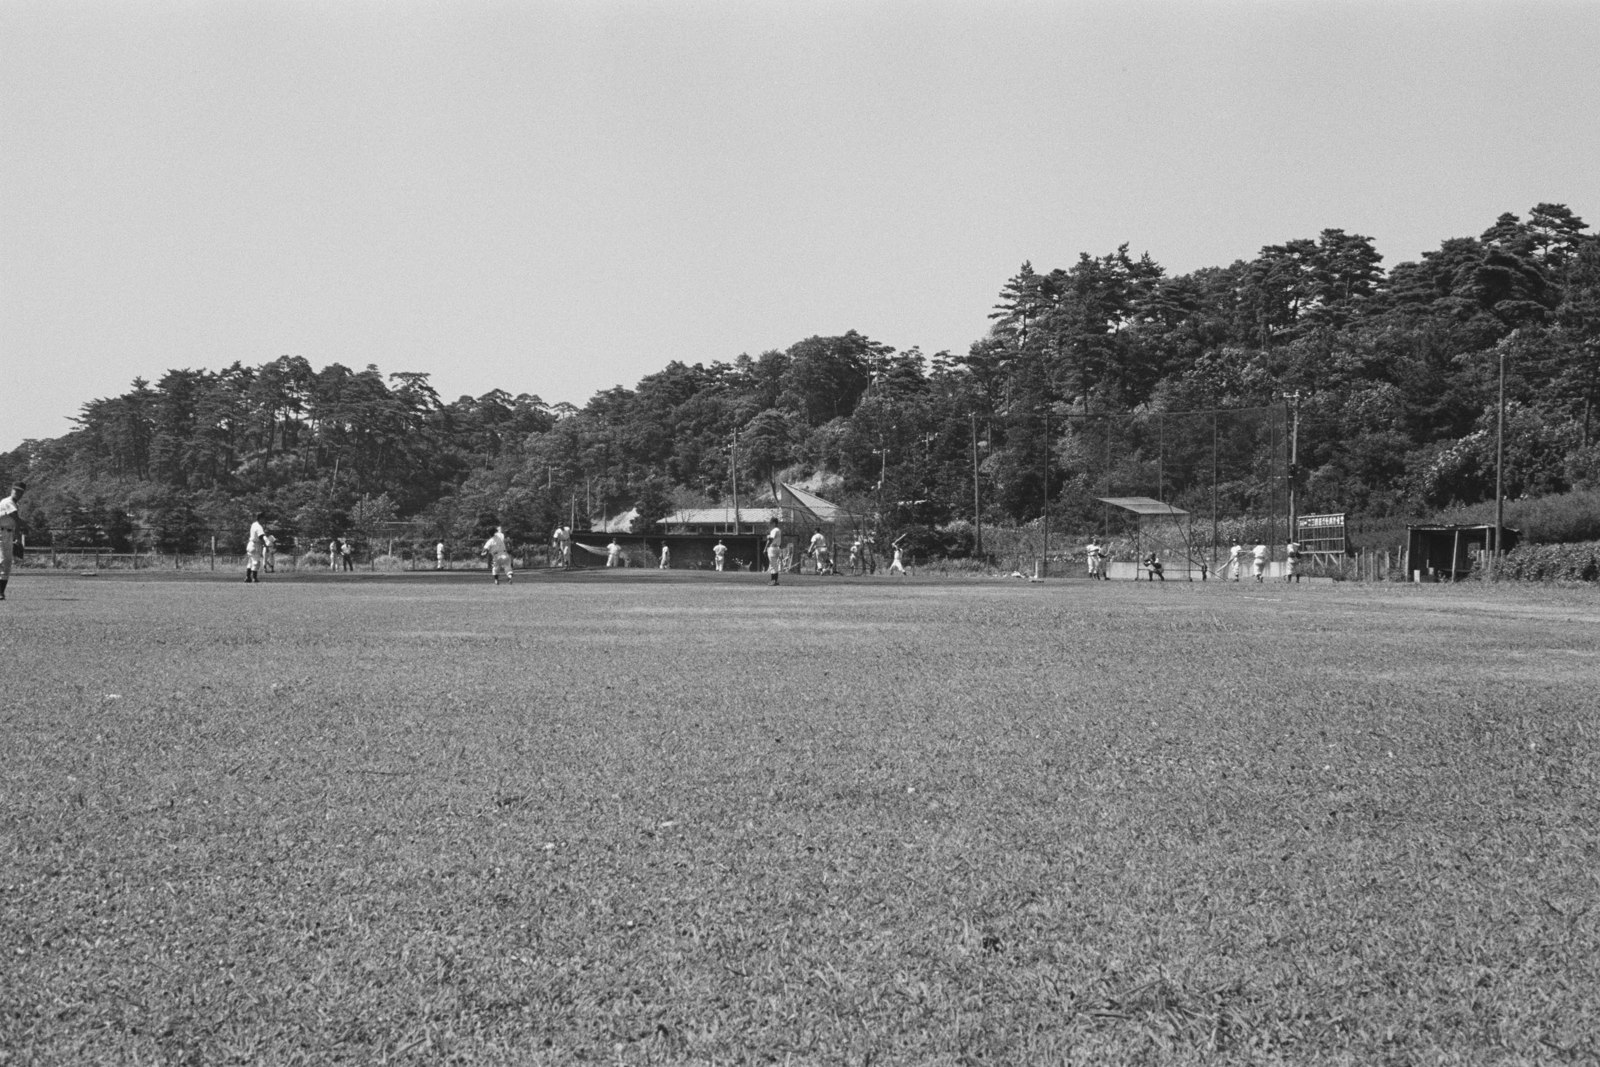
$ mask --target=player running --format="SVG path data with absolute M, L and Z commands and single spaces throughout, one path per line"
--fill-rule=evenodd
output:
M 808 549 L 814 560 L 817 575 L 827 574 L 829 567 L 829 559 L 826 539 L 823 533 L 819 530 L 813 533 Z
M 495 532 L 484 545 L 484 551 L 490 560 L 491 575 L 495 585 L 499 585 L 502 574 L 509 585 L 513 579 L 512 563 L 503 527 L 497 526 Z

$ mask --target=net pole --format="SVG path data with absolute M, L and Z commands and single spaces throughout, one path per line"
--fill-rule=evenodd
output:
M 1210 560 L 1213 564 L 1218 557 L 1218 472 L 1219 468 L 1218 457 L 1218 413 L 1213 409 L 1212 414 L 1212 476 L 1211 493 L 1212 515 L 1212 536 L 1210 552 Z
M 1269 553 L 1268 560 L 1270 561 L 1276 549 L 1276 464 L 1278 448 L 1278 426 L 1277 413 L 1274 409 L 1269 416 L 1269 450 L 1267 480 L 1267 513 L 1268 523 L 1267 532 Z
M 1103 415 L 1104 435 L 1104 451 L 1105 455 L 1103 471 L 1103 497 L 1111 497 L 1111 459 L 1112 453 L 1111 436 L 1113 425 L 1110 412 Z M 1103 504 L 1102 537 L 1109 537 L 1109 520 L 1110 504 Z
M 1157 414 L 1158 434 L 1157 490 L 1155 496 L 1157 500 L 1164 501 L 1164 460 L 1165 418 L 1164 414 Z

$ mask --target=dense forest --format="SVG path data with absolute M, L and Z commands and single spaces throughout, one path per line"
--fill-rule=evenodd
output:
M 494 520 L 528 540 L 575 514 L 579 528 L 636 507 L 640 530 L 677 506 L 727 503 L 736 483 L 749 504 L 780 480 L 802 482 L 897 525 L 936 528 L 981 512 L 985 522 L 1017 524 L 1041 518 L 1092 524 L 1092 489 L 1112 484 L 1109 469 L 1088 469 L 1090 419 L 1198 412 L 1298 408 L 1297 462 L 1274 475 L 1294 487 L 1303 511 L 1334 510 L 1371 518 L 1421 516 L 1494 497 L 1500 371 L 1504 367 L 1504 493 L 1513 499 L 1600 488 L 1600 239 L 1564 205 L 1542 204 L 1385 271 L 1371 238 L 1337 229 L 1263 248 L 1254 259 L 1175 276 L 1124 247 L 1043 272 L 1026 263 L 999 287 L 994 309 L 973 309 L 976 340 L 964 354 L 904 352 L 856 333 L 800 340 L 786 350 L 690 365 L 674 361 L 635 385 L 599 392 L 582 408 L 499 391 L 444 401 L 424 373 L 313 365 L 298 355 L 216 371 L 180 369 L 83 406 L 72 432 L 0 455 L 0 480 L 31 482 L 26 510 L 35 543 L 190 551 L 214 533 L 236 541 L 252 513 L 265 509 L 282 538 L 374 533 L 406 520 L 418 538 L 466 539 Z M 1266 506 L 1260 485 L 1229 498 L 1232 511 Z M 1148 443 L 1119 447 L 1118 463 L 1148 462 Z M 1202 447 L 1179 438 L 1161 446 L 1177 457 Z

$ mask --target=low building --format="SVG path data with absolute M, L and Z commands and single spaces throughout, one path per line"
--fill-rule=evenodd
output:
M 846 535 L 854 535 L 855 521 L 845 510 L 808 491 L 782 483 L 777 505 L 680 509 L 664 518 L 654 531 L 624 533 L 612 530 L 574 532 L 575 566 L 604 566 L 609 543 L 614 540 L 623 550 L 624 566 L 653 567 L 664 544 L 670 549 L 671 569 L 710 569 L 713 565 L 713 547 L 721 540 L 728 548 L 728 569 L 760 570 L 765 567 L 765 536 L 775 516 L 784 530 L 786 569 L 797 570 L 812 536 L 820 530 L 836 550 Z

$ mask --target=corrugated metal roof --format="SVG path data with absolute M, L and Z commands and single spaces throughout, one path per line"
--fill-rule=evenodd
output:
M 747 507 L 699 508 L 682 509 L 667 516 L 663 521 L 665 526 L 704 525 L 710 524 L 733 525 L 736 520 L 743 524 L 765 524 L 774 516 L 782 521 L 808 526 L 814 524 L 827 525 L 850 521 L 851 515 L 847 510 L 815 494 L 784 482 L 780 487 L 780 506 Z
M 1103 502 L 1142 515 L 1170 515 L 1175 516 L 1188 515 L 1186 511 L 1151 497 L 1118 497 L 1116 498 L 1097 498 Z
M 788 483 L 782 483 L 781 490 L 790 496 L 794 504 L 810 512 L 822 523 L 830 524 L 849 519 L 849 514 L 841 507 L 815 494 Z
M 734 524 L 736 515 L 739 522 L 747 524 L 767 522 L 779 509 L 768 507 L 742 507 L 736 510 L 732 508 L 695 508 L 679 510 L 667 516 L 662 522 L 668 525 Z

